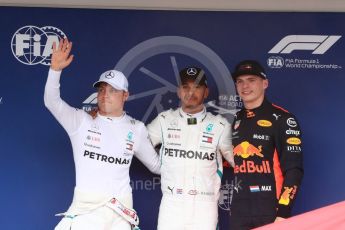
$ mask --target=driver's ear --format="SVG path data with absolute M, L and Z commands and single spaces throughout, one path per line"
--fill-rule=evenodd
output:
M 265 79 L 263 83 L 265 83 L 263 85 L 264 89 L 267 89 L 269 85 L 269 83 L 267 79 Z
M 127 101 L 129 96 L 129 92 L 126 92 L 125 90 L 124 95 L 124 101 Z
M 209 90 L 208 87 L 206 87 L 204 95 L 204 99 L 206 99 L 207 98 L 209 94 Z

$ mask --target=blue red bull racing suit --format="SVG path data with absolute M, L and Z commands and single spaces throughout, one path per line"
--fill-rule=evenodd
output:
M 234 157 L 235 163 L 234 174 L 238 183 L 233 192 L 233 198 L 231 206 L 230 229 L 250 229 L 270 223 L 274 222 L 276 217 L 281 217 L 286 218 L 290 216 L 292 205 L 295 199 L 300 186 L 303 175 L 303 164 L 301 142 L 301 131 L 294 115 L 283 109 L 271 103 L 266 98 L 258 108 L 250 110 L 243 109 L 237 113 L 236 117 L 233 123 L 233 133 Z

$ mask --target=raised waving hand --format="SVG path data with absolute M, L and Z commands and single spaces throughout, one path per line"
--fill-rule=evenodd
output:
M 60 71 L 64 69 L 66 67 L 73 61 L 73 58 L 74 56 L 70 54 L 72 47 L 72 42 L 69 42 L 67 38 L 60 40 L 58 47 L 56 47 L 56 43 L 54 41 L 53 45 L 53 49 L 51 61 L 51 69 L 58 71 Z

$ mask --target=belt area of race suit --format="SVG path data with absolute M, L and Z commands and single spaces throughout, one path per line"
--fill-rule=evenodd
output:
M 117 199 L 113 197 L 110 201 L 105 204 L 105 206 L 110 208 L 111 209 L 131 224 L 132 230 L 140 230 L 139 226 L 139 218 L 135 210 L 127 207 L 123 204 Z M 72 223 L 73 218 L 79 215 L 70 215 L 62 213 L 63 214 L 58 214 L 55 216 L 64 216 L 70 220 L 63 226 L 62 226 L 61 230 L 69 230 Z

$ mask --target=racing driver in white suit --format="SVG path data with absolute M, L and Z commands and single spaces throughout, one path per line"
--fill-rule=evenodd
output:
M 161 113 L 147 126 L 150 138 L 154 146 L 161 144 L 160 152 L 161 164 L 161 187 L 163 195 L 160 206 L 158 222 L 158 230 L 212 230 L 217 228 L 218 218 L 218 205 L 219 193 L 223 168 L 222 165 L 222 155 L 232 166 L 234 165 L 231 138 L 231 130 L 230 125 L 225 118 L 219 115 L 216 116 L 208 112 L 203 104 L 209 93 L 207 85 L 206 76 L 202 69 L 195 67 L 184 68 L 180 73 L 180 77 L 181 81 L 178 88 L 178 96 L 181 102 L 181 107 L 174 110 L 171 109 Z
M 139 222 L 136 213 L 132 208 L 132 191 L 130 185 L 129 170 L 133 154 L 153 172 L 160 173 L 160 164 L 158 155 L 155 151 L 149 139 L 147 131 L 143 123 L 132 118 L 123 111 L 124 104 L 128 97 L 128 82 L 126 78 L 121 72 L 114 70 L 106 71 L 94 85 L 98 90 L 98 113 L 95 120 L 88 113 L 71 107 L 60 98 L 60 79 L 61 71 L 71 63 L 74 57 L 70 54 L 72 43 L 65 39 L 60 41 L 58 48 L 54 43 L 51 65 L 45 89 L 44 100 L 47 107 L 69 135 L 72 144 L 76 175 L 76 184 L 72 203 L 67 212 L 61 213 L 64 217 L 56 227 L 55 230 L 84 230 L 88 229 L 97 230 L 130 230 L 133 226 L 135 230 Z

